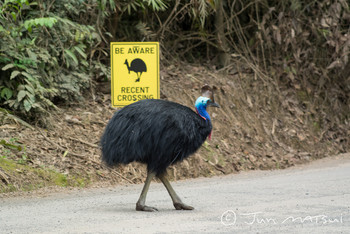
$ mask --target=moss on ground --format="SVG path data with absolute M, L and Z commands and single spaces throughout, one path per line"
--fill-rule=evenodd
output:
M 44 187 L 52 186 L 67 187 L 84 187 L 91 183 L 88 177 L 84 177 L 77 175 L 67 175 L 45 167 L 34 168 L 30 165 L 20 163 L 11 159 L 5 158 L 0 158 L 0 181 L 0 193 L 4 193 L 18 191 L 30 191 Z

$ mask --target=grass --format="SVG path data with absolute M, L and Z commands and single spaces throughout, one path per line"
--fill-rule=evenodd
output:
M 56 186 L 63 187 L 84 187 L 91 183 L 90 182 L 89 178 L 84 177 L 76 175 L 68 175 L 58 172 L 54 170 L 43 167 L 39 168 L 33 168 L 31 165 L 20 163 L 11 159 L 5 158 L 0 158 L 0 170 L 8 177 L 7 181 L 0 176 L 0 193 L 4 193 L 18 191 L 30 191 L 38 189 L 44 187 Z
M 53 186 L 66 187 L 84 187 L 91 183 L 88 175 L 84 176 L 74 175 L 68 175 L 43 166 L 41 167 L 33 167 L 33 164 L 28 162 L 28 157 L 26 153 L 26 146 L 18 142 L 17 138 L 12 138 L 8 140 L 1 139 L 0 144 L 0 193 L 4 193 L 18 191 L 30 191 L 45 187 Z

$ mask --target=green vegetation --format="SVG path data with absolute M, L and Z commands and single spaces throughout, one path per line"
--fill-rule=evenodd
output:
M 0 140 L 0 145 L 3 146 L 2 152 L 0 156 L 2 158 L 7 158 L 12 157 L 14 156 L 13 151 L 16 151 L 16 153 L 20 153 L 20 158 L 18 162 L 21 163 L 25 163 L 27 158 L 26 151 L 26 147 L 16 142 L 19 140 L 15 138 L 12 138 L 8 141 L 7 141 L 3 139 Z
M 79 0 L 72 4 L 67 1 L 56 2 L 53 7 L 49 2 L 43 1 L 15 0 L 8 0 L 0 4 L 0 74 L 2 78 L 0 82 L 0 100 L 1 106 L 9 108 L 19 113 L 34 114 L 41 114 L 51 107 L 55 107 L 54 100 L 81 100 L 83 90 L 91 86 L 91 77 L 98 76 L 107 77 L 108 73 L 106 67 L 97 60 L 92 58 L 97 49 L 96 47 L 102 40 L 93 26 L 68 19 L 70 15 L 76 15 Z
M 91 182 L 87 178 L 75 176 L 69 176 L 47 168 L 33 168 L 31 165 L 20 163 L 11 159 L 5 158 L 0 158 L 0 170 L 4 173 L 9 177 L 8 182 L 0 183 L 0 193 L 4 192 L 23 191 L 29 191 L 45 187 L 53 186 L 66 187 L 84 187 Z
M 33 168 L 27 155 L 25 146 L 17 142 L 17 139 L 12 138 L 8 142 L 2 139 L 0 142 L 1 147 L 0 162 L 0 179 L 4 183 L 0 183 L 0 193 L 4 192 L 23 191 L 29 191 L 44 187 L 52 186 L 69 187 L 84 187 L 90 183 L 88 176 L 79 176 L 67 175 L 45 167 Z

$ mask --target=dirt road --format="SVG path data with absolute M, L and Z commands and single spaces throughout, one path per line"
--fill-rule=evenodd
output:
M 194 211 L 176 211 L 173 207 L 170 199 L 164 187 L 158 183 L 152 183 L 148 195 L 146 204 L 157 207 L 159 212 L 148 213 L 135 211 L 135 204 L 143 185 L 117 186 L 111 189 L 98 189 L 52 195 L 42 198 L 8 198 L 0 200 L 0 233 L 206 233 L 350 233 L 350 154 L 345 154 L 329 159 L 321 160 L 305 166 L 279 171 L 265 171 L 249 172 L 221 177 L 196 179 L 177 182 L 173 182 L 174 188 L 186 203 L 195 207 Z

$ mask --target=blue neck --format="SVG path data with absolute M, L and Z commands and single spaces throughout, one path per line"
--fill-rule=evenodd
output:
M 208 121 L 211 121 L 210 117 L 207 111 L 206 110 L 207 106 L 207 102 L 209 99 L 210 98 L 202 97 L 203 96 L 199 97 L 196 101 L 195 106 L 197 111 L 200 116 L 204 118 Z

